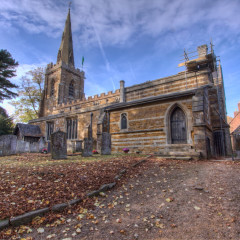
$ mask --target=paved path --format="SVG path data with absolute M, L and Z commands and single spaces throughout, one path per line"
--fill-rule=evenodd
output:
M 212 162 L 208 161 L 200 162 L 185 162 L 173 161 L 149 160 L 146 164 L 150 166 L 144 173 L 139 176 L 132 176 L 125 185 L 121 186 L 110 192 L 105 196 L 96 199 L 96 209 L 87 211 L 82 209 L 79 213 L 67 216 L 65 223 L 55 227 L 44 227 L 44 233 L 38 233 L 36 228 L 32 232 L 24 237 L 31 236 L 35 239 L 102 239 L 106 240 L 115 239 L 140 239 L 144 240 L 149 239 L 187 240 L 226 239 L 240 240 L 240 164 L 229 162 Z

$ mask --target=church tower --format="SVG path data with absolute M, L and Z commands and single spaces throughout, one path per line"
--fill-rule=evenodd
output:
M 85 75 L 84 71 L 79 71 L 81 70 L 75 68 L 74 61 L 72 34 L 71 25 L 70 8 L 69 8 L 64 30 L 62 36 L 61 44 L 58 52 L 56 64 L 51 63 L 47 66 L 45 75 L 45 79 L 44 90 L 41 101 L 39 111 L 39 117 L 42 117 L 53 114 L 53 110 L 60 104 L 66 103 L 78 99 L 82 100 L 84 97 L 84 83 Z

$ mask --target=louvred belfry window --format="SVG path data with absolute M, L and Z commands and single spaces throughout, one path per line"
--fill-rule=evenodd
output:
M 69 85 L 69 97 L 74 97 L 74 83 L 72 80 L 71 83 Z
M 55 81 L 53 80 L 52 79 L 51 83 L 50 96 L 53 96 L 54 95 L 54 91 Z

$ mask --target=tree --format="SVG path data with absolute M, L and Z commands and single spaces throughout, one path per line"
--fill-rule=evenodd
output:
M 32 71 L 27 72 L 25 76 L 22 77 L 20 87 L 18 91 L 19 98 L 18 101 L 13 101 L 10 103 L 14 106 L 16 110 L 14 116 L 15 120 L 19 122 L 27 122 L 30 120 L 37 118 L 38 114 L 39 105 L 40 103 L 42 94 L 44 81 L 44 69 L 39 67 L 40 68 L 37 68 Z
M 13 130 L 13 122 L 12 120 L 8 115 L 5 109 L 1 107 L 0 108 L 0 136 L 3 135 L 12 134 Z
M 17 63 L 12 57 L 10 53 L 6 50 L 1 49 L 0 52 L 0 101 L 2 101 L 5 99 L 9 99 L 13 98 L 17 96 L 18 95 L 10 90 L 10 89 L 15 88 L 19 87 L 9 81 L 9 78 L 16 76 L 15 71 L 16 73 L 15 67 L 19 66 L 18 65 L 18 61 Z

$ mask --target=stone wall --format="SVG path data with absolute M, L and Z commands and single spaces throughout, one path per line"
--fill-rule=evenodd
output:
M 173 76 L 155 80 L 153 81 L 149 81 L 145 83 L 132 86 L 125 89 L 126 97 L 126 102 L 143 98 L 148 97 L 155 96 L 163 94 L 177 92 L 195 88 L 200 87 L 204 85 L 209 84 L 209 75 L 208 71 L 204 70 L 206 71 L 200 71 L 197 73 L 186 73 L 182 72 L 178 74 Z
M 29 152 L 36 153 L 41 151 L 41 149 L 45 147 L 45 143 L 43 139 L 42 138 L 38 141 L 40 142 L 31 143 L 21 140 L 17 139 L 17 136 L 15 135 L 2 135 L 4 136 L 0 136 L 0 156 L 4 156 L 11 155 L 19 153 Z
M 238 104 L 238 110 L 237 110 L 234 112 L 234 116 L 232 120 L 231 120 L 229 124 L 230 124 L 230 133 L 231 133 L 240 126 L 240 101 Z
M 192 133 L 191 132 L 191 124 L 189 120 L 192 118 L 191 110 L 192 108 L 192 101 L 191 97 L 170 101 L 166 101 L 155 103 L 142 105 L 124 109 L 116 110 L 110 113 L 110 132 L 112 136 L 112 152 L 121 152 L 124 147 L 130 148 L 130 152 L 134 152 L 138 151 L 145 152 L 158 152 L 164 148 L 169 145 L 168 140 L 168 132 L 169 130 L 166 121 L 169 122 L 168 115 L 171 107 L 177 104 L 188 112 L 186 117 L 187 121 L 188 132 Z M 128 120 L 127 129 L 121 129 L 120 124 L 121 114 L 126 112 Z M 191 133 L 188 136 L 188 144 L 192 144 Z

